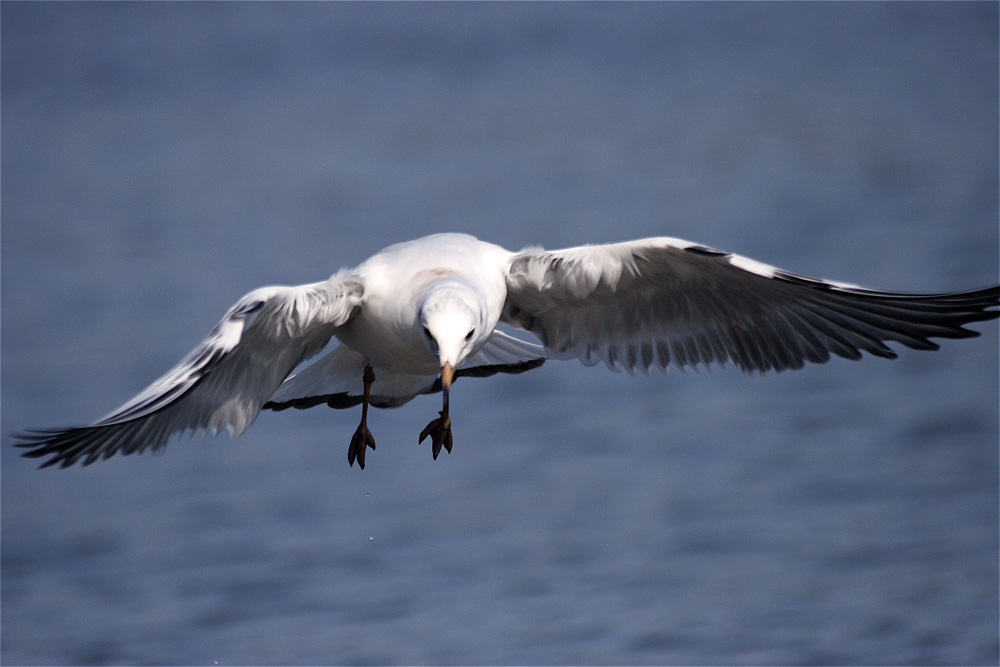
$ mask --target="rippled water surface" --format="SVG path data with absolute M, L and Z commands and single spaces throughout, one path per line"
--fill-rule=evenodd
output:
M 2 657 L 5 664 L 379 664 L 383 663 L 848 664 L 996 664 L 998 659 L 998 343 L 996 322 L 977 325 L 981 339 L 946 342 L 938 353 L 903 350 L 898 361 L 835 362 L 763 379 L 729 371 L 630 377 L 559 361 L 522 376 L 460 381 L 452 395 L 456 450 L 434 462 L 415 436 L 440 405 L 430 396 L 370 418 L 378 446 L 363 472 L 347 466 L 345 450 L 359 414 L 324 409 L 263 415 L 242 439 L 179 439 L 161 456 L 118 457 L 83 469 L 38 471 L 11 446 L 7 433 L 20 427 L 88 423 L 124 401 L 185 354 L 240 295 L 259 285 L 316 281 L 392 242 L 440 231 L 463 231 L 512 248 L 538 243 L 548 248 L 667 234 L 738 252 L 799 272 L 903 291 L 959 290 L 998 280 L 998 20 L 996 4 L 311 4 L 4 3 L 2 7 Z

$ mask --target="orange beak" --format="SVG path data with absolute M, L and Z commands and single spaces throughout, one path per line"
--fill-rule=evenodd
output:
M 454 368 L 450 363 L 446 363 L 442 366 L 441 373 L 441 377 L 442 387 L 445 392 L 447 392 L 452 383 L 454 375 Z

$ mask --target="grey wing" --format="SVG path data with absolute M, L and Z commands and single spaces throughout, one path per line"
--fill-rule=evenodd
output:
M 925 351 L 939 347 L 930 338 L 963 338 L 979 335 L 962 325 L 999 316 L 1000 287 L 955 294 L 904 294 L 878 291 L 798 275 L 743 257 L 676 239 L 662 237 L 616 244 L 580 247 L 557 251 L 528 250 L 512 257 L 507 280 L 508 294 L 502 319 L 536 334 L 553 356 L 629 370 L 733 363 L 748 373 L 801 368 L 805 362 L 826 363 L 832 354 L 858 360 L 863 350 L 879 357 L 894 358 L 897 354 L 884 343 L 892 341 Z
M 66 468 L 84 457 L 83 465 L 116 453 L 128 454 L 163 448 L 173 434 L 200 430 L 214 434 L 225 428 L 235 437 L 251 426 L 263 404 L 297 365 L 323 348 L 335 331 L 353 315 L 364 291 L 359 281 L 339 274 L 325 282 L 295 287 L 265 287 L 247 294 L 232 307 L 207 337 L 172 369 L 124 405 L 89 426 L 29 431 L 18 435 L 28 457 L 50 457 L 42 467 L 58 464 Z
M 461 364 L 456 371 L 456 377 L 468 376 L 477 377 L 485 377 L 500 373 L 517 373 L 532 369 L 542 365 L 545 359 L 545 349 L 538 344 L 523 340 L 499 330 L 494 331 L 484 347 Z

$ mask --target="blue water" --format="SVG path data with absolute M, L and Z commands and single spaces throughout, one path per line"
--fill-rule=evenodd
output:
M 2 431 L 89 422 L 126 400 L 188 351 L 240 295 L 259 285 L 316 281 L 392 242 L 440 231 L 464 231 L 514 249 L 670 235 L 741 253 L 795 271 L 895 290 L 942 291 L 984 286 L 998 280 L 998 11 L 996 3 L 706 4 L 313 4 L 3 3 L 2 21 Z M 452 395 L 455 451 L 434 461 L 416 434 L 440 407 L 436 396 L 370 417 L 378 447 L 363 472 L 347 466 L 346 448 L 359 414 L 321 409 L 263 415 L 244 438 L 176 440 L 162 456 L 119 457 L 82 469 L 39 471 L 2 440 L 2 658 L 4 664 L 998 664 L 998 326 L 990 321 L 976 340 L 946 342 L 938 353 L 903 350 L 898 361 L 834 362 L 779 376 L 745 377 L 734 371 L 630 377 L 559 361 L 522 376 L 460 381 Z

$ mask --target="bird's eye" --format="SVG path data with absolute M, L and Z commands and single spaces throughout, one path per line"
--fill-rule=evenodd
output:
M 423 326 L 423 332 L 425 336 L 429 339 L 431 339 L 432 335 L 428 327 L 427 326 Z
M 465 337 L 465 340 L 468 341 L 471 339 L 475 331 L 475 329 L 469 331 Z

